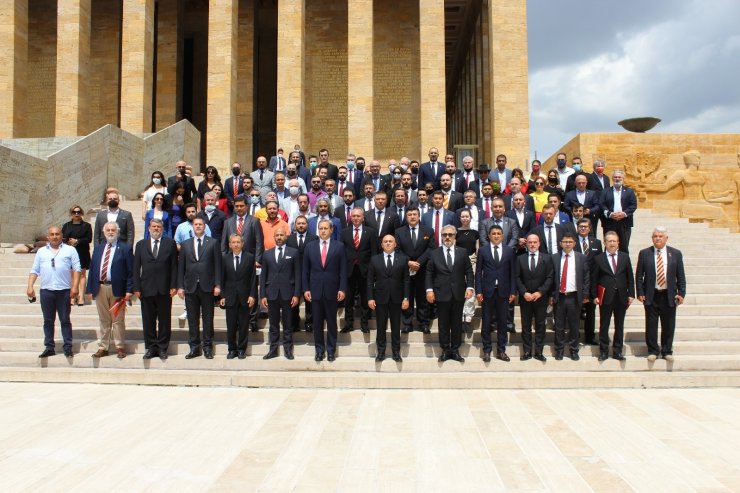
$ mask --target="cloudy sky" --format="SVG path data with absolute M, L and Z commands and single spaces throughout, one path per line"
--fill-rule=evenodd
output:
M 617 123 L 621 119 L 640 116 L 656 116 L 663 120 L 652 132 L 740 132 L 740 0 L 528 0 L 530 124 L 530 148 L 541 160 L 549 156 L 579 132 L 623 132 Z

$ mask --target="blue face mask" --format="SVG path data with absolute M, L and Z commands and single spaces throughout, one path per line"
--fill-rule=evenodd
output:
M 557 164 L 558 168 L 564 168 L 566 164 L 566 161 L 561 159 L 559 160 L 557 160 Z
M 346 164 L 348 169 L 353 169 L 355 165 L 354 161 L 350 161 L 348 160 Z
M 157 185 L 161 184 L 161 179 L 157 177 L 158 178 L 153 178 L 152 180 L 155 185 Z
M 255 205 L 259 204 L 260 200 L 260 197 L 258 196 L 250 196 L 250 200 L 251 204 Z
M 581 165 L 579 164 L 573 164 L 572 169 L 577 172 L 581 170 Z
M 215 211 L 216 207 L 215 205 L 211 204 L 205 206 L 205 210 L 210 213 L 214 211 Z
M 315 168 L 317 166 L 317 162 L 310 162 L 310 166 L 311 168 Z

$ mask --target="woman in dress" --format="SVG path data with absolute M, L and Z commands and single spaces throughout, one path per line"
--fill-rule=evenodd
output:
M 218 196 L 216 204 L 217 208 L 221 210 L 225 214 L 228 219 L 229 213 L 228 202 L 223 192 L 223 188 L 219 183 L 213 187 L 212 191 Z
M 79 205 L 75 205 L 70 210 L 71 220 L 62 226 L 62 233 L 63 241 L 76 249 L 80 260 L 81 272 L 79 283 L 79 293 L 76 300 L 70 299 L 71 304 L 75 303 L 79 306 L 84 306 L 84 296 L 86 284 L 86 273 L 90 265 L 90 246 L 93 237 L 91 225 L 84 220 L 84 211 Z
M 150 209 L 147 212 L 145 216 L 144 238 L 149 239 L 149 225 L 152 218 L 160 219 L 163 223 L 163 236 L 168 237 L 172 237 L 171 228 L 170 214 L 165 210 L 166 206 L 165 197 L 163 193 L 158 193 L 153 196 Z
M 173 237 L 177 228 L 184 218 L 184 206 L 185 204 L 183 196 L 186 191 L 182 182 L 178 182 L 177 188 L 173 192 L 167 205 L 166 209 L 170 217 L 170 225 L 171 237 Z
M 159 193 L 164 195 L 168 194 L 165 177 L 161 171 L 154 171 L 151 176 L 150 184 L 146 188 L 142 195 L 142 219 L 145 219 L 147 211 L 151 208 L 152 200 L 155 194 Z
M 462 209 L 459 213 L 459 220 L 461 224 L 457 231 L 456 240 L 456 246 L 464 248 L 469 256 L 474 270 L 476 263 L 479 235 L 478 232 L 470 227 L 472 215 L 469 209 Z M 470 333 L 472 318 L 475 312 L 476 304 L 475 296 L 466 299 L 463 309 L 463 330 Z
M 222 186 L 221 180 L 217 169 L 213 166 L 207 166 L 204 178 L 198 185 L 197 196 L 201 203 L 201 211 L 205 205 L 204 200 L 204 196 L 206 192 L 212 191 L 213 187 L 216 185 Z

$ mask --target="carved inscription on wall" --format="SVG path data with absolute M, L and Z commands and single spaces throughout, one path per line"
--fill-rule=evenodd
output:
M 408 69 L 412 60 L 412 52 L 410 48 L 377 46 L 374 57 L 374 133 L 376 154 L 383 159 L 411 153 L 411 134 L 413 130 L 412 122 L 416 114 L 412 107 L 412 72 Z

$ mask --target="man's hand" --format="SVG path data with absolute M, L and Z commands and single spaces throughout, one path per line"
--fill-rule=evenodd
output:
M 532 293 L 526 292 L 525 292 L 523 296 L 524 300 L 527 302 L 531 302 L 535 301 L 534 295 Z
M 177 292 L 178 296 L 182 299 L 184 299 L 185 295 L 185 293 L 184 289 L 181 288 L 177 290 Z
M 247 303 L 250 308 L 254 307 L 256 301 L 255 298 L 250 296 L 247 301 Z
M 219 300 L 218 303 L 220 307 L 225 307 L 225 299 L 223 298 Z
M 70 297 L 73 299 L 77 298 L 79 294 L 79 288 L 75 287 L 72 287 L 70 291 Z
M 684 297 L 679 295 L 676 295 L 675 300 L 677 305 L 682 305 L 684 302 Z
M 140 299 L 141 297 L 141 293 L 140 291 L 136 291 L 133 293 L 136 298 Z
M 304 294 L 304 299 L 305 299 L 307 303 L 308 301 L 310 304 L 311 300 L 312 302 L 311 295 L 310 291 L 305 291 Z
M 473 289 L 471 288 L 467 288 L 465 294 L 465 299 L 468 299 L 474 296 L 475 293 Z
M 293 296 L 291 299 L 290 304 L 291 308 L 295 308 L 297 305 L 298 307 L 299 299 L 297 296 Z
M 426 293 L 426 299 L 428 303 L 434 303 L 435 301 L 435 296 L 433 291 L 430 291 Z
M 418 262 L 409 260 L 408 262 L 408 266 L 411 272 L 417 272 L 420 268 L 421 264 Z
M 633 303 L 634 299 L 633 297 L 628 297 L 627 303 L 627 307 L 628 307 Z
M 508 299 L 509 303 L 512 303 L 516 298 L 516 294 L 511 294 Z
M 368 306 L 371 310 L 375 310 L 376 308 L 376 304 L 375 300 L 368 300 Z
M 345 298 L 345 293 L 342 291 L 338 291 L 337 296 L 337 301 L 340 302 L 344 300 Z
M 268 309 L 268 302 L 266 297 L 262 297 L 260 302 L 261 306 L 266 309 L 267 307 Z
M 220 287 L 216 286 L 215 286 L 213 290 L 213 295 L 217 297 L 218 296 L 219 296 L 221 292 Z
M 171 298 L 175 296 L 177 293 L 177 289 L 173 288 L 172 287 L 169 291 L 169 294 Z
M 35 290 L 31 287 L 32 288 L 28 288 L 26 294 L 28 298 L 34 298 L 36 297 Z
M 645 297 L 644 295 L 641 295 L 637 297 L 638 301 L 641 301 L 639 302 L 644 303 L 646 298 Z
M 401 309 L 403 310 L 407 310 L 409 307 L 409 301 L 408 299 L 404 299 L 402 302 Z
M 478 294 L 476 295 L 476 299 L 479 303 L 483 303 L 484 298 L 483 294 Z

